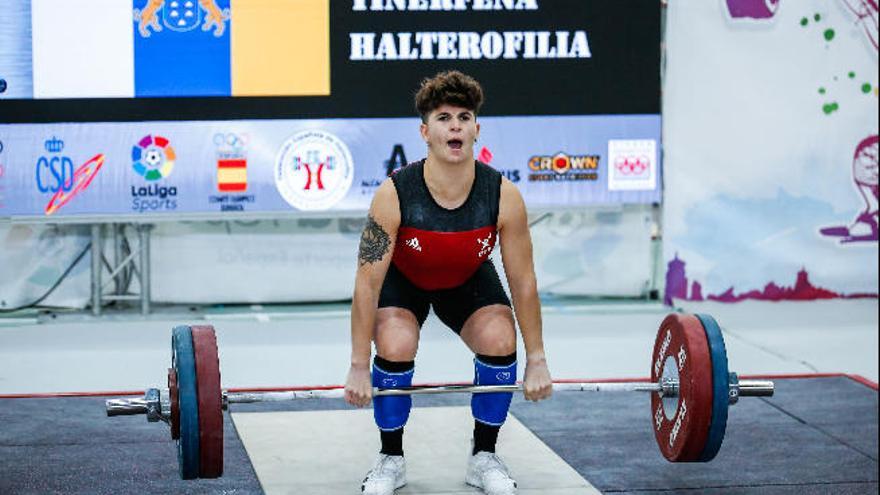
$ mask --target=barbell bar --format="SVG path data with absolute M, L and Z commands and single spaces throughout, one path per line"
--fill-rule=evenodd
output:
M 553 382 L 553 390 L 560 392 L 645 392 L 651 395 L 652 422 L 656 440 L 663 456 L 671 462 L 707 462 L 715 457 L 726 432 L 728 407 L 738 402 L 740 397 L 770 397 L 775 393 L 774 382 L 764 380 L 739 380 L 737 374 L 729 371 L 723 336 L 717 323 L 711 316 L 674 313 L 664 319 L 658 331 L 652 356 L 651 382 L 611 382 L 560 380 Z M 229 404 L 284 401 L 304 399 L 338 399 L 344 397 L 344 388 L 340 386 L 276 391 L 230 392 L 221 389 L 218 354 L 214 329 L 210 326 L 174 327 L 172 341 L 172 366 L 168 371 L 168 388 L 147 390 L 142 398 L 110 398 L 105 402 L 106 415 L 113 416 L 145 414 L 150 422 L 162 421 L 170 425 L 172 438 L 177 441 L 181 477 L 185 479 L 218 477 L 222 475 L 222 411 L 228 409 Z M 373 388 L 373 396 L 427 395 L 431 394 L 523 392 L 523 383 L 508 385 L 479 386 L 460 384 L 421 385 L 401 388 Z
M 554 381 L 552 385 L 553 392 L 657 392 L 663 397 L 677 397 L 679 383 L 675 380 L 667 380 L 663 382 L 586 382 Z M 344 399 L 344 387 L 328 388 L 262 392 L 222 392 L 222 402 L 224 411 L 228 409 L 228 404 L 237 404 L 267 402 L 278 402 L 308 399 Z M 169 390 L 149 389 L 144 398 L 122 398 L 105 400 L 107 416 L 137 415 L 141 414 L 152 415 L 159 419 L 170 423 L 170 401 L 160 397 L 168 397 Z M 373 387 L 372 396 L 391 396 L 424 395 L 458 393 L 497 393 L 502 392 L 519 393 L 525 390 L 521 383 L 510 385 L 491 385 L 487 386 L 459 385 L 421 385 L 392 389 Z M 768 397 L 774 395 L 774 382 L 763 380 L 743 380 L 730 383 L 731 390 L 738 389 L 729 395 L 730 404 L 736 403 L 739 397 Z

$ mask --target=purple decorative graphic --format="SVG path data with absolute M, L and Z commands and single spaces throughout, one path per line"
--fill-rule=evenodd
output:
M 728 12 L 732 19 L 769 19 L 775 16 L 778 9 L 780 0 L 726 0 Z
M 687 294 L 688 282 L 685 271 L 685 262 L 679 259 L 676 252 L 675 258 L 668 263 L 666 278 L 666 286 L 664 302 L 668 305 L 672 305 L 672 299 L 688 299 Z
M 876 51 L 878 48 L 878 4 L 877 0 L 841 0 L 842 2 L 857 19 L 869 41 Z
M 880 136 L 874 135 L 864 139 L 857 146 L 853 156 L 852 175 L 856 189 L 865 204 L 865 209 L 859 212 L 851 225 L 826 227 L 819 230 L 822 235 L 830 237 L 839 237 L 841 243 L 864 242 L 876 242 L 880 236 L 878 236 L 878 143 Z
M 696 301 L 703 301 L 704 299 L 702 293 L 702 288 L 701 284 L 697 281 L 693 281 L 692 285 L 691 294 L 691 300 Z
M 668 263 L 666 279 L 667 287 L 664 302 L 668 305 L 673 305 L 673 299 L 692 301 L 699 301 L 708 300 L 729 303 L 739 302 L 747 299 L 769 301 L 797 300 L 801 301 L 823 299 L 845 299 L 878 298 L 878 293 L 863 293 L 843 294 L 815 286 L 810 282 L 808 273 L 804 267 L 797 273 L 797 277 L 793 287 L 780 286 L 773 282 L 767 283 L 762 290 L 755 289 L 737 294 L 733 286 L 720 294 L 709 295 L 704 298 L 702 292 L 702 286 L 697 280 L 693 281 L 690 295 L 687 294 L 688 281 L 685 268 L 686 264 L 676 253 L 675 258 Z

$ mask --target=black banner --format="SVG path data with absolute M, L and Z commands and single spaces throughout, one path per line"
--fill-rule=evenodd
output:
M 129 98 L 42 100 L 0 100 L 0 122 L 195 120 L 395 117 L 414 116 L 413 97 L 421 79 L 443 70 L 458 69 L 477 78 L 487 93 L 482 115 L 660 114 L 660 1 L 648 0 L 330 0 L 330 96 L 280 97 Z

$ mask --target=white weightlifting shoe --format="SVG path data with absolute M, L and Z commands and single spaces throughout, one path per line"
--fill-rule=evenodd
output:
M 507 467 L 495 453 L 482 451 L 469 457 L 466 479 L 467 484 L 481 489 L 488 495 L 514 495 L 517 493 L 515 480 L 510 477 Z
M 361 490 L 364 495 L 392 495 L 395 490 L 406 485 L 406 470 L 404 457 L 380 454 L 376 462 L 367 474 L 361 486 Z

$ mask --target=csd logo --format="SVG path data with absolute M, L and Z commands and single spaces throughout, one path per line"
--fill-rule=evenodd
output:
M 63 191 L 70 191 L 73 185 L 74 171 L 74 166 L 72 160 L 68 157 L 61 154 L 64 148 L 64 141 L 54 137 L 44 142 L 44 146 L 49 155 L 39 157 L 35 169 L 35 177 L 38 190 L 43 193 Z

